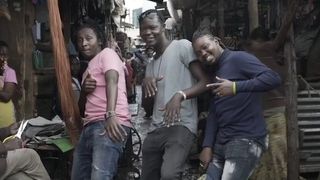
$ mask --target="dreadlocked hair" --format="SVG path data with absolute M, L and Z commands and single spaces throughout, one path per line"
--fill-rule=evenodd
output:
M 218 41 L 219 45 L 224 49 L 227 47 L 225 46 L 220 38 L 216 36 L 213 36 L 211 32 L 208 30 L 201 30 L 203 31 L 198 31 L 194 32 L 192 39 L 193 44 L 197 39 L 198 39 L 205 36 L 209 38 L 210 40 L 214 40 Z

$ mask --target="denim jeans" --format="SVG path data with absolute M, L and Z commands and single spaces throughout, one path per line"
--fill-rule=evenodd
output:
M 195 135 L 187 128 L 180 125 L 159 128 L 155 130 L 148 134 L 143 143 L 142 154 L 142 169 L 141 180 L 180 180 L 183 170 L 184 165 L 189 154 L 193 143 L 195 139 Z
M 207 171 L 207 180 L 245 180 L 249 178 L 254 169 L 258 164 L 263 151 L 264 151 L 265 147 L 259 143 L 253 140 L 245 139 L 234 139 L 223 145 L 217 143 L 214 147 L 213 160 L 209 164 Z
M 125 142 L 113 142 L 106 133 L 102 134 L 105 130 L 104 125 L 105 121 L 99 121 L 97 122 L 91 123 L 84 127 L 80 137 L 79 142 L 75 150 L 74 155 L 73 165 L 72 172 L 72 180 L 112 180 L 117 173 L 118 163 L 118 159 L 122 154 L 125 146 Z M 128 135 L 130 133 L 130 128 L 123 126 Z

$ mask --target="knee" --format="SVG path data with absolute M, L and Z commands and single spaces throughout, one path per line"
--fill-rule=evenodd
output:
M 23 149 L 23 150 L 25 154 L 29 155 L 27 156 L 38 157 L 38 155 L 36 151 L 32 149 L 26 148 Z
M 26 157 L 27 157 L 31 160 L 33 161 L 38 160 L 40 160 L 40 158 L 38 154 L 35 150 L 27 148 L 23 148 L 22 150 L 21 148 L 21 153 Z

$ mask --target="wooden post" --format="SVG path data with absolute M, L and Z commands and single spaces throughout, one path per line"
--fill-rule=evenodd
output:
M 259 22 L 258 5 L 258 1 L 256 0 L 248 0 L 248 8 L 249 24 L 249 31 L 251 34 L 251 31 L 259 26 Z
M 31 29 L 32 29 L 33 21 L 35 17 L 34 7 L 32 3 L 32 2 L 25 0 L 23 1 L 24 7 L 24 15 L 23 20 L 24 18 L 23 27 L 23 58 L 23 62 L 21 65 L 20 69 L 22 73 L 23 85 L 23 95 L 22 104 L 24 109 L 23 112 L 22 119 L 28 119 L 33 117 L 34 115 L 35 108 L 34 89 L 33 72 L 32 55 L 33 48 L 30 48 L 34 46 Z
M 295 53 L 293 45 L 293 30 L 292 25 L 289 34 L 289 39 L 285 45 L 284 50 L 284 57 L 286 57 L 287 62 L 288 66 L 287 77 L 288 77 L 286 85 L 286 100 L 287 104 L 286 107 L 287 129 L 287 149 L 288 153 L 287 168 L 287 179 L 292 180 L 299 180 L 299 170 L 300 172 L 299 163 L 299 150 L 298 152 L 299 144 L 299 138 L 298 133 L 299 133 L 297 117 L 297 79 L 296 62 Z

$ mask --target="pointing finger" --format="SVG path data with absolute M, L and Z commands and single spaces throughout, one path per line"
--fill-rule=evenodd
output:
M 210 83 L 212 84 L 207 84 L 206 87 L 214 87 L 215 88 L 220 86 L 222 84 L 220 83 Z

